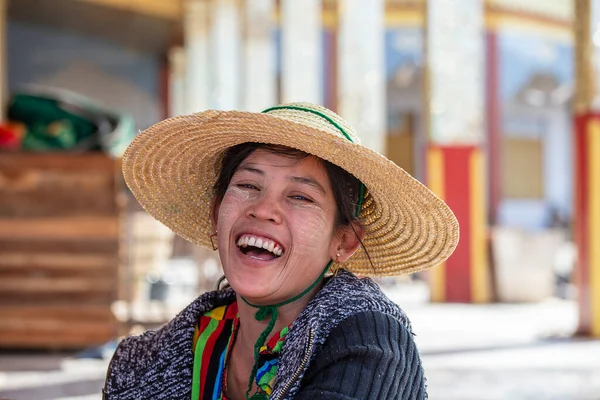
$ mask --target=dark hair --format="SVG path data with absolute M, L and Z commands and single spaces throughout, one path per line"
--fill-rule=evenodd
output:
M 220 202 L 223 198 L 233 175 L 242 162 L 257 149 L 261 149 L 269 152 L 299 160 L 309 156 L 309 154 L 300 150 L 284 146 L 249 142 L 237 145 L 230 148 L 224 153 L 221 162 L 219 175 L 213 188 L 215 201 Z M 333 193 L 337 208 L 336 219 L 336 226 L 349 226 L 352 222 L 360 224 L 360 221 L 356 215 L 358 200 L 360 189 L 360 181 L 352 175 L 341 168 L 325 160 L 318 159 L 322 162 L 328 176 Z

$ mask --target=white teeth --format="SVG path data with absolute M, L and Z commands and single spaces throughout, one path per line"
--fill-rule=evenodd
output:
M 251 246 L 264 249 L 272 253 L 277 256 L 281 256 L 283 252 L 281 248 L 276 244 L 270 240 L 244 235 L 238 239 L 237 244 L 238 247 L 244 247 Z

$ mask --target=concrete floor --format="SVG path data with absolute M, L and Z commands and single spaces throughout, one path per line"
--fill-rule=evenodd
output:
M 405 290 L 388 289 L 389 296 L 401 304 L 411 319 L 428 381 L 429 397 L 434 400 L 600 400 L 600 340 L 572 339 L 576 324 L 576 306 L 575 302 L 553 299 L 534 304 L 457 305 L 449 304 L 428 304 L 418 299 L 418 293 L 409 293 Z M 61 399 L 68 400 L 84 400 L 99 399 L 108 360 L 75 359 L 59 354 L 0 354 L 0 399 L 37 400 Z
M 600 399 L 600 340 L 575 339 L 571 337 L 576 327 L 576 304 L 572 302 L 549 301 L 540 304 L 530 305 L 498 305 L 478 306 L 456 305 L 434 305 L 413 307 L 405 307 L 412 319 L 428 382 L 428 391 L 431 399 L 460 400 L 585 400 Z

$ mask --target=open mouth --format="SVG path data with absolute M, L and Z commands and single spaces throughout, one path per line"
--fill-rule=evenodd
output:
M 236 244 L 242 253 L 253 258 L 266 261 L 272 260 L 281 257 L 283 253 L 283 249 L 281 245 L 272 240 L 263 237 L 246 234 L 242 234 L 237 240 Z

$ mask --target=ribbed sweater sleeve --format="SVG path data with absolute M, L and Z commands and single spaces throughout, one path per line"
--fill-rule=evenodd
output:
M 296 399 L 337 399 L 341 400 L 360 399 L 423 399 L 427 398 L 422 365 L 412 335 L 404 325 L 397 319 L 381 312 L 369 311 L 350 316 L 334 329 L 310 366 L 303 381 L 301 390 Z

